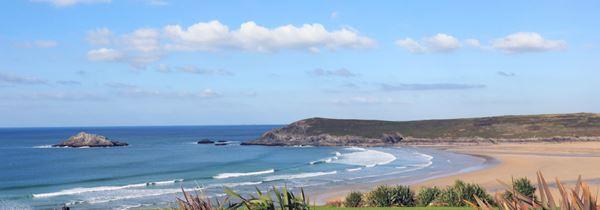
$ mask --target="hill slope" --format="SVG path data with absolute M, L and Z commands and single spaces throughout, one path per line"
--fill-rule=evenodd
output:
M 510 116 L 457 119 L 410 121 L 399 122 L 393 121 L 340 119 L 313 118 L 297 121 L 285 127 L 272 130 L 265 133 L 258 139 L 245 143 L 245 144 L 268 145 L 304 145 L 327 146 L 348 146 L 352 145 L 369 146 L 378 146 L 398 144 L 427 144 L 450 143 L 485 143 L 539 141 L 577 141 L 600 140 L 600 114 L 582 113 L 562 114 Z

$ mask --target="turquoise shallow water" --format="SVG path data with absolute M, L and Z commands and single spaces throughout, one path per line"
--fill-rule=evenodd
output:
M 405 179 L 409 181 L 475 169 L 482 166 L 483 160 L 479 158 L 429 149 L 417 148 L 287 147 L 239 146 L 240 142 L 254 139 L 264 132 L 277 126 L 167 126 L 161 127 L 111 127 L 87 128 L 0 128 L 0 208 L 33 209 L 52 209 L 66 204 L 77 209 L 123 209 L 150 206 L 170 206 L 182 187 L 188 190 L 201 189 L 206 195 L 221 196 L 223 186 L 231 187 L 243 193 L 253 191 L 255 187 L 265 189 L 270 186 L 304 187 L 311 190 L 326 190 L 332 186 L 374 182 L 389 179 Z M 52 148 L 48 147 L 80 131 L 104 135 L 110 138 L 128 142 L 131 146 L 116 148 Z M 203 138 L 230 141 L 228 146 L 199 145 L 194 142 Z

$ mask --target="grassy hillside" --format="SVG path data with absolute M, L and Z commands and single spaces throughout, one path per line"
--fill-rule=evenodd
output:
M 304 135 L 330 134 L 339 136 L 344 135 L 349 135 L 378 138 L 384 133 L 399 133 L 406 137 L 423 138 L 450 138 L 471 137 L 494 138 L 543 138 L 561 136 L 575 137 L 580 136 L 600 136 L 600 114 L 582 113 L 570 114 L 533 115 L 511 116 L 504 116 L 477 118 L 433 120 L 395 122 L 391 121 L 363 120 L 341 119 L 312 118 L 299 121 L 287 127 L 289 129 L 295 129 L 292 127 L 301 127 Z

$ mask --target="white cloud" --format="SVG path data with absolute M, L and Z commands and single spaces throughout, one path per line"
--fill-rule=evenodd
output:
M 406 39 L 397 40 L 396 43 L 399 47 L 402 47 L 412 53 L 422 53 L 426 52 L 427 49 L 419 44 L 419 43 L 410 38 L 404 38 Z
M 450 35 L 442 33 L 439 33 L 435 35 L 430 37 L 424 37 L 420 43 L 410 38 L 401 39 L 396 41 L 397 45 L 404 48 L 412 53 L 439 52 L 447 53 L 451 52 L 461 47 L 460 41 L 454 37 Z
M 567 48 L 566 42 L 562 40 L 548 40 L 544 38 L 539 34 L 534 32 L 518 32 L 509 35 L 505 37 L 497 39 L 492 42 L 492 47 L 495 49 L 510 53 L 536 52 L 540 52 L 558 50 L 563 50 Z
M 261 52 L 273 52 L 286 49 L 294 49 L 305 50 L 315 52 L 315 48 L 325 48 L 333 50 L 343 48 L 368 48 L 375 46 L 375 41 L 367 37 L 359 35 L 356 31 L 346 28 L 333 31 L 329 31 L 322 25 L 317 23 L 313 24 L 305 24 L 299 27 L 292 25 L 288 25 L 272 28 L 268 28 L 259 25 L 251 21 L 241 24 L 240 28 L 235 30 L 230 30 L 228 26 L 222 24 L 218 21 L 196 23 L 184 29 L 179 25 L 169 25 L 164 28 L 166 35 L 174 42 L 167 45 L 169 49 L 174 50 L 207 51 L 230 49 Z
M 100 28 L 88 32 L 86 39 L 91 45 L 100 45 L 104 48 L 88 51 L 88 58 L 93 61 L 123 62 L 138 68 L 144 68 L 150 63 L 158 61 L 171 52 L 178 51 L 213 51 L 234 50 L 260 52 L 274 52 L 282 50 L 305 50 L 312 53 L 318 53 L 323 48 L 334 50 L 345 48 L 366 48 L 375 46 L 375 41 L 367 37 L 359 35 L 356 31 L 348 27 L 333 31 L 328 31 L 320 24 L 305 24 L 300 27 L 289 25 L 282 26 L 270 29 L 251 22 L 243 23 L 238 30 L 230 30 L 228 26 L 222 24 L 218 21 L 196 23 L 186 28 L 176 25 L 166 25 L 162 30 L 151 28 L 143 28 L 121 35 L 114 35 L 108 28 Z
M 85 3 L 85 4 L 98 3 L 108 3 L 112 1 L 110 0 L 29 0 L 33 2 L 38 2 L 49 3 L 55 6 L 60 7 L 72 6 L 73 5 Z
M 123 58 L 123 53 L 117 50 L 108 48 L 99 48 L 101 49 L 89 50 L 87 54 L 87 58 L 92 61 L 117 61 Z
M 125 47 L 129 50 L 142 52 L 146 53 L 156 51 L 160 49 L 159 34 L 158 30 L 147 28 L 142 28 L 144 29 L 139 29 L 129 34 L 125 34 L 120 41 L 122 42 Z
M 473 38 L 464 40 L 464 43 L 469 46 L 473 47 L 477 47 L 477 48 L 481 47 L 481 44 L 479 40 L 477 39 L 471 39 Z
M 94 45 L 109 45 L 113 42 L 114 36 L 112 31 L 107 28 L 98 28 L 87 32 L 86 40 L 91 44 Z
M 429 49 L 436 52 L 450 52 L 455 50 L 461 47 L 460 42 L 454 37 L 446 34 L 440 33 L 439 33 L 435 35 L 434 36 L 425 38 L 424 40 Z

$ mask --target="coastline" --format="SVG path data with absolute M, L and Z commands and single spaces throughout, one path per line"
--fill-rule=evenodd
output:
M 578 175 L 582 175 L 582 179 L 588 182 L 592 191 L 600 190 L 600 167 L 593 167 L 600 162 L 600 142 L 568 142 L 556 143 L 544 142 L 540 143 L 515 143 L 472 145 L 447 145 L 437 146 L 425 145 L 419 146 L 482 158 L 486 160 L 483 167 L 473 170 L 463 171 L 442 176 L 424 178 L 411 181 L 392 179 L 370 183 L 352 185 L 328 190 L 324 192 L 314 192 L 318 204 L 323 204 L 328 201 L 343 199 L 348 192 L 355 191 L 367 191 L 378 185 L 384 184 L 389 185 L 399 184 L 410 185 L 415 191 L 423 187 L 429 187 L 433 186 L 444 187 L 452 184 L 456 179 L 479 184 L 492 193 L 503 191 L 504 187 L 497 180 L 509 183 L 513 177 L 527 177 L 535 183 L 537 170 L 542 171 L 552 189 L 556 186 L 554 184 L 557 177 L 563 184 L 571 185 L 576 182 Z

